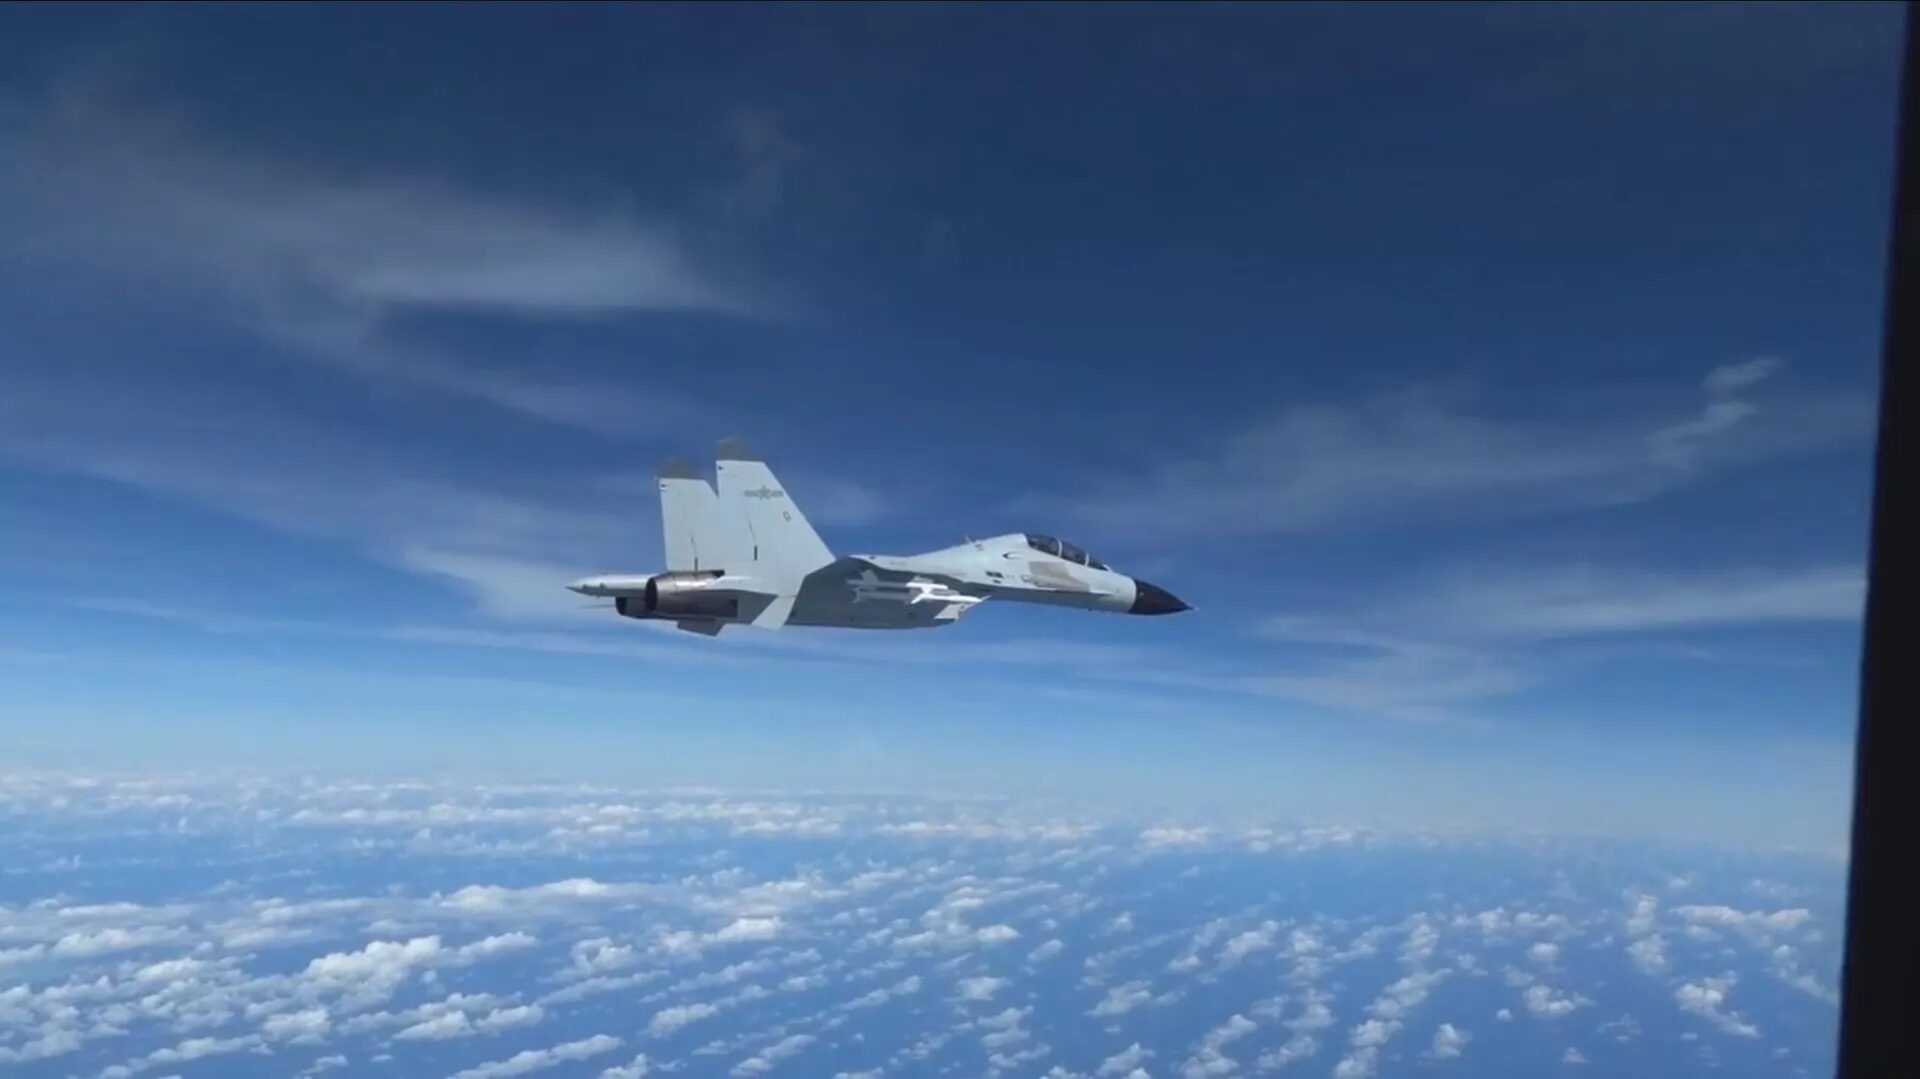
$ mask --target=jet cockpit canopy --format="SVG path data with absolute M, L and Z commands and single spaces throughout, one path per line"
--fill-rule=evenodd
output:
M 1109 570 L 1108 566 L 1091 556 L 1082 549 L 1053 537 L 1040 534 L 1024 534 L 1028 545 L 1038 551 L 1098 570 Z

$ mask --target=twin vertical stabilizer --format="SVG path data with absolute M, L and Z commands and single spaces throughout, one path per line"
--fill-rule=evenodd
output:
M 717 490 L 685 462 L 670 459 L 659 470 L 664 547 L 669 571 L 723 570 L 730 576 L 752 577 L 764 583 L 777 596 L 792 598 L 807 575 L 833 561 L 833 555 L 767 465 L 738 438 L 722 439 L 717 452 Z

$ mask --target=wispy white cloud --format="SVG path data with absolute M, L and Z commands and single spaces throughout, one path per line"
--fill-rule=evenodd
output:
M 469 1036 L 476 1030 L 464 1011 L 452 1011 L 401 1029 L 393 1036 L 397 1040 L 425 1040 L 429 1041 L 446 1040 Z
M 640 961 L 640 951 L 633 946 L 618 944 L 606 936 L 576 942 L 570 950 L 574 965 L 568 973 L 589 977 L 634 966 Z
M 0 260 L 59 273 L 85 273 L 87 283 L 138 284 L 145 293 L 159 288 L 179 306 L 199 305 L 211 320 L 234 321 L 279 345 L 360 375 L 450 392 L 540 418 L 619 434 L 641 416 L 680 417 L 694 405 L 655 386 L 647 395 L 485 369 L 402 342 L 389 328 L 390 316 L 413 310 L 455 309 L 566 317 L 647 310 L 751 313 L 769 306 L 737 273 L 723 273 L 693 253 L 688 229 L 616 208 L 464 190 L 430 177 L 343 171 L 218 147 L 178 117 L 86 92 L 0 103 L 0 131 L 13 151 L 0 166 Z
M 1104 1059 L 1094 1074 L 1101 1077 L 1130 1076 L 1143 1066 L 1153 1055 L 1152 1051 L 1144 1048 L 1138 1042 L 1134 1042 L 1125 1049 Z
M 318 1075 L 345 1068 L 350 1064 L 349 1058 L 343 1054 L 329 1054 L 319 1058 L 307 1069 L 299 1074 L 306 1076 Z
M 651 1061 L 645 1052 L 639 1054 L 626 1065 L 618 1065 L 604 1069 L 600 1074 L 599 1079 L 643 1079 L 652 1072 Z
M 1206 827 L 1185 827 L 1174 825 L 1165 825 L 1144 829 L 1139 836 L 1140 843 L 1148 849 L 1173 848 L 1205 845 L 1213 837 Z
M 1231 1044 L 1250 1035 L 1258 1029 L 1258 1024 L 1242 1015 L 1236 1013 L 1224 1022 L 1209 1030 L 1196 1047 L 1194 1053 L 1181 1065 L 1181 1075 L 1187 1079 L 1204 1079 L 1208 1076 L 1226 1075 L 1239 1070 L 1238 1061 L 1226 1055 L 1225 1050 Z
M 1401 1025 L 1398 1021 L 1370 1019 L 1353 1026 L 1349 1033 L 1350 1050 L 1335 1066 L 1332 1074 L 1337 1079 L 1366 1079 L 1377 1071 L 1380 1050 L 1398 1031 Z
M 346 544 L 388 565 L 458 582 L 488 611 L 519 616 L 577 617 L 578 600 L 561 587 L 596 563 L 623 564 L 645 519 L 645 503 L 625 503 L 617 511 L 582 483 L 551 482 L 510 490 L 506 484 L 478 484 L 437 465 L 402 463 L 343 430 L 327 428 L 221 392 L 201 393 L 158 388 L 135 399 L 100 395 L 85 386 L 0 378 L 0 451 L 31 464 L 123 484 L 162 496 L 198 504 L 277 531 Z
M 476 1029 L 485 1032 L 492 1033 L 524 1026 L 535 1025 L 543 1021 L 546 1015 L 544 1008 L 537 1004 L 494 1009 L 473 1024 Z
M 1460 1057 L 1471 1038 L 1470 1034 L 1450 1023 L 1442 1023 L 1435 1031 L 1429 1053 L 1433 1059 L 1456 1059 Z
M 0 1046 L 0 1063 L 22 1064 L 51 1059 L 78 1051 L 85 1043 L 85 1036 L 77 1030 L 62 1028 L 54 1028 L 24 1041 L 18 1045 Z
M 1637 1020 L 1630 1015 L 1623 1014 L 1620 1018 L 1603 1023 L 1598 1028 L 1599 1032 L 1610 1035 L 1615 1041 L 1623 1044 L 1631 1042 L 1640 1036 L 1641 1028 Z
M 706 944 L 723 944 L 772 940 L 782 932 L 782 920 L 778 917 L 742 917 L 703 937 L 702 942 Z
M 1241 933 L 1231 938 L 1221 950 L 1219 960 L 1222 967 L 1230 967 L 1256 952 L 1272 948 L 1281 928 L 1278 922 L 1268 920 L 1255 928 Z
M 1781 944 L 1775 946 L 1768 954 L 1770 972 L 1783 983 L 1809 996 L 1833 1005 L 1838 1005 L 1840 1001 L 1837 990 L 1822 982 L 1820 978 L 1801 967 L 1799 957 L 1791 945 Z
M 1147 1003 L 1153 996 L 1146 981 L 1132 981 L 1107 988 L 1105 998 L 1096 1004 L 1089 1014 L 1097 1018 L 1124 1015 Z
M 647 1027 L 649 1033 L 659 1037 L 669 1036 L 689 1025 L 713 1017 L 720 1010 L 710 1003 L 697 1002 L 691 1004 L 671 1006 L 660 1010 L 649 1019 Z
M 921 931 L 893 939 L 891 946 L 897 951 L 910 952 L 937 950 L 951 951 L 983 945 L 988 946 L 1004 945 L 1021 938 L 1021 932 L 1004 922 L 977 927 L 968 920 L 970 913 L 983 907 L 998 897 L 976 885 L 968 885 L 955 890 L 921 915 Z
M 1432 989 L 1449 976 L 1447 971 L 1414 970 L 1387 986 L 1368 1006 L 1368 1014 L 1376 1018 L 1388 1020 L 1402 1020 L 1430 995 Z
M 42 101 L 11 101 L 1 113 L 15 150 L 0 178 L 19 221 L 9 245 L 15 255 L 89 261 L 149 271 L 157 266 L 203 277 L 209 287 L 243 290 L 263 304 L 274 302 L 277 291 L 321 290 L 345 303 L 478 307 L 565 313 L 629 309 L 742 310 L 746 301 L 699 271 L 672 229 L 612 210 L 596 212 L 474 194 L 431 179 L 322 170 L 223 150 L 190 132 L 179 116 L 139 110 L 100 97 L 71 94 Z
M 1709 977 L 1683 983 L 1673 992 L 1676 1002 L 1682 1010 L 1706 1018 L 1721 1030 L 1735 1036 L 1747 1038 L 1759 1037 L 1759 1028 L 1727 1008 L 1728 996 L 1737 979 L 1729 972 L 1718 977 Z
M 957 984 L 956 1000 L 963 1002 L 981 1002 L 991 1000 L 998 992 L 1009 984 L 1007 979 L 989 976 L 978 976 L 960 980 Z
M 1530 1014 L 1543 1019 L 1559 1019 L 1592 1002 L 1580 995 L 1543 984 L 1527 985 L 1522 995 L 1522 999 Z
M 1633 904 L 1625 925 L 1626 931 L 1631 935 L 1640 935 L 1650 932 L 1656 927 L 1659 905 L 1657 897 L 1643 893 L 1633 895 Z
M 1306 654 L 1285 656 L 1286 669 L 1238 680 L 1247 689 L 1338 710 L 1415 721 L 1455 719 L 1467 708 L 1541 685 L 1554 675 L 1548 663 L 1530 648 L 1543 642 L 1570 642 L 1668 632 L 1693 634 L 1730 627 L 1848 622 L 1862 616 L 1866 575 L 1859 565 L 1835 564 L 1785 569 L 1747 568 L 1683 574 L 1581 565 L 1453 571 L 1437 578 L 1399 583 L 1394 598 L 1378 602 L 1356 597 L 1338 616 L 1280 615 L 1261 620 L 1257 632 L 1269 641 L 1312 646 Z
M 1538 679 L 1512 658 L 1487 649 L 1448 642 L 1321 625 L 1305 619 L 1291 617 L 1268 620 L 1260 632 L 1271 640 L 1334 646 L 1339 654 L 1325 658 L 1288 658 L 1284 669 L 1235 679 L 1241 689 L 1331 710 L 1412 722 L 1441 722 L 1458 718 L 1460 706 L 1508 695 L 1534 684 Z
M 331 1018 L 327 1009 L 318 1007 L 268 1016 L 261 1022 L 261 1036 L 271 1041 L 284 1041 L 294 1044 L 313 1044 L 324 1040 L 332 1028 Z
M 1321 992 L 1308 992 L 1300 1014 L 1281 1025 L 1297 1034 L 1309 1034 L 1333 1028 L 1337 1020 L 1330 1007 L 1333 998 Z
M 788 1036 L 773 1044 L 762 1049 L 757 1053 L 736 1065 L 732 1070 L 733 1076 L 748 1076 L 765 1074 L 774 1070 L 779 1063 L 797 1055 L 818 1040 L 814 1035 L 796 1034 Z
M 920 993 L 925 981 L 919 975 L 912 975 L 891 985 L 877 988 L 845 1002 L 839 1006 L 841 1010 L 859 1010 L 877 1007 L 891 1000 Z
M 143 949 L 154 945 L 177 942 L 185 938 L 184 931 L 176 927 L 147 926 L 132 928 L 109 927 L 96 930 L 79 931 L 61 936 L 47 950 L 52 958 L 88 958 L 116 952 Z
M 1277 1072 L 1315 1055 L 1319 1048 L 1318 1040 L 1309 1034 L 1296 1034 L 1279 1046 L 1263 1053 L 1257 1058 L 1256 1065 L 1261 1072 Z
M 1758 935 L 1794 930 L 1808 923 L 1812 917 L 1811 912 L 1804 908 L 1791 908 L 1772 911 L 1744 911 L 1724 905 L 1684 905 L 1674 908 L 1673 914 L 1681 920 L 1691 924 L 1724 927 Z
M 454 1079 L 502 1079 L 552 1068 L 565 1063 L 585 1060 L 618 1049 L 624 1040 L 616 1036 L 600 1034 L 542 1049 L 522 1051 L 504 1060 L 486 1063 L 455 1073 Z
M 458 948 L 455 954 L 462 960 L 478 960 L 526 950 L 539 944 L 537 938 L 525 932 L 514 931 L 490 936 Z
M 1667 969 L 1668 963 L 1665 938 L 1657 933 L 1636 938 L 1628 945 L 1626 950 L 1630 958 L 1639 969 L 1650 975 L 1659 975 Z
M 1445 626 L 1450 633 L 1500 640 L 1566 638 L 1731 625 L 1848 621 L 1861 617 L 1865 592 L 1865 570 L 1855 563 L 1782 569 L 1739 569 L 1680 575 L 1576 565 L 1551 569 L 1516 568 L 1452 576 L 1395 612 L 1402 621 L 1432 627 Z
M 106 1069 L 102 1075 L 111 1079 L 139 1073 L 153 1068 L 232 1054 L 252 1049 L 261 1044 L 258 1036 L 249 1035 L 229 1038 L 207 1037 L 188 1038 L 173 1046 L 156 1050 L 129 1064 Z
M 1694 481 L 1716 470 L 1814 447 L 1867 438 L 1872 430 L 1870 401 L 1816 392 L 1768 395 L 1758 392 L 1784 369 L 1777 361 L 1731 365 L 1708 373 L 1692 404 L 1678 398 L 1633 413 L 1606 415 L 1564 409 L 1558 418 L 1521 419 L 1470 408 L 1463 393 L 1431 388 L 1409 390 L 1356 405 L 1297 405 L 1237 436 L 1213 453 L 1159 465 L 1126 480 L 1091 484 L 1091 493 L 1048 496 L 1017 508 L 1052 507 L 1092 529 L 1175 538 L 1300 531 L 1407 517 L 1502 513 L 1634 502 Z
M 1746 361 L 1724 365 L 1709 372 L 1701 386 L 1710 398 L 1723 399 L 1782 373 L 1786 366 L 1784 361 L 1775 357 L 1762 357 Z
M 898 493 L 885 495 L 868 484 L 855 478 L 827 474 L 814 469 L 782 467 L 780 473 L 782 481 L 805 511 L 810 521 L 819 526 L 857 526 L 871 523 L 897 511 Z

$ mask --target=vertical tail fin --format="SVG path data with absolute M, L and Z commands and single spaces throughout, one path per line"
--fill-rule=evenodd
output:
M 766 464 L 738 438 L 722 439 L 717 452 L 718 499 L 723 515 L 744 521 L 747 562 L 727 567 L 731 572 L 748 568 L 782 589 L 797 589 L 804 576 L 834 561 L 832 554 Z
M 676 459 L 663 463 L 658 472 L 666 569 L 670 571 L 723 570 L 742 558 L 741 525 L 730 520 L 733 515 L 723 513 L 714 488 L 687 463 Z

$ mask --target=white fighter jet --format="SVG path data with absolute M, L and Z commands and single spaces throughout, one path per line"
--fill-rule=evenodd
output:
M 717 488 L 682 461 L 667 461 L 658 473 L 667 566 L 663 573 L 598 575 L 567 585 L 576 594 L 612 599 L 615 610 L 625 617 L 672 621 L 679 629 L 711 636 L 730 625 L 905 629 L 948 625 L 988 598 L 1134 614 L 1167 614 L 1191 609 L 1166 590 L 1116 571 L 1071 544 L 1043 534 L 1010 533 L 913 556 L 854 555 L 834 557 L 769 468 L 738 439 L 724 439 L 717 453 Z

